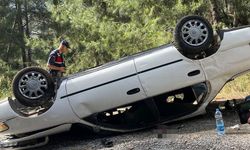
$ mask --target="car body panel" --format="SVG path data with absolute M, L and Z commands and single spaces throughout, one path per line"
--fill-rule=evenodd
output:
M 154 96 L 163 93 L 167 91 L 172 91 L 184 87 L 205 81 L 205 77 L 199 62 L 200 61 L 188 59 L 178 52 L 174 46 L 170 46 L 165 48 L 160 51 L 156 51 L 150 54 L 151 55 L 146 55 L 135 58 L 135 62 L 138 74 L 143 87 L 148 97 Z M 188 74 L 193 71 L 199 71 L 200 73 L 196 75 L 192 76 L 188 76 Z
M 221 45 L 218 51 L 218 52 L 222 52 L 223 51 L 232 49 L 237 48 L 244 46 L 249 45 L 249 40 L 250 34 L 249 29 L 250 31 L 250 26 L 246 26 L 239 29 L 235 28 L 237 29 L 225 30 L 223 33 L 223 40 L 221 41 Z
M 1 120 L 4 122 L 8 125 L 9 129 L 9 130 L 5 131 L 0 134 L 4 135 L 21 134 L 31 132 L 39 130 L 56 126 L 67 123 L 71 123 L 76 122 L 77 118 L 75 114 L 72 110 L 67 99 L 61 99 L 58 96 L 62 95 L 66 93 L 65 88 L 66 79 L 61 85 L 58 91 L 56 100 L 53 106 L 47 111 L 43 113 L 43 114 L 26 117 L 18 115 L 17 113 L 11 112 L 11 114 L 15 114 L 15 117 L 14 115 L 10 116 L 13 118 L 9 119 Z M 3 106 L 6 107 L 11 107 L 9 101 L 5 101 Z
M 194 116 L 205 110 L 206 106 L 212 101 L 224 86 L 228 82 L 236 77 L 249 71 L 250 69 L 250 26 L 246 26 L 246 27 L 233 30 L 226 30 L 223 34 L 223 39 L 220 47 L 216 53 L 208 57 L 201 60 L 200 61 L 207 80 L 210 85 L 210 92 L 208 96 L 203 104 L 197 111 L 189 116 Z M 185 118 L 187 117 L 182 117 Z
M 68 98 L 74 112 L 81 118 L 85 117 L 94 113 L 102 111 L 122 105 L 136 101 L 147 98 L 141 86 L 135 68 L 133 59 L 117 64 L 105 69 L 78 77 L 67 81 L 67 86 Z M 130 95 L 127 94 L 128 91 L 135 89 L 137 88 L 141 90 L 137 93 Z
M 200 60 L 201 63 L 206 76 L 206 80 L 208 80 L 209 81 L 211 85 L 211 89 L 214 94 L 212 94 L 214 98 L 217 94 L 223 87 L 226 83 L 236 76 L 246 72 L 250 69 L 250 27 L 246 27 L 238 30 L 229 31 L 224 33 L 224 37 L 222 41 L 221 40 L 221 45 L 217 52 L 213 55 L 209 57 Z
M 14 111 L 9 104 L 7 99 L 5 100 L 3 100 L 0 104 L 1 111 L 0 112 L 0 122 L 4 122 L 5 121 L 16 117 L 17 115 Z

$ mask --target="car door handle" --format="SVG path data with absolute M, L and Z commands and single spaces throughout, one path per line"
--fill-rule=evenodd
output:
M 132 95 L 137 93 L 140 92 L 140 88 L 136 88 L 132 89 L 127 92 L 127 95 Z
M 195 70 L 190 72 L 189 71 L 188 76 L 195 76 L 200 74 L 200 70 Z

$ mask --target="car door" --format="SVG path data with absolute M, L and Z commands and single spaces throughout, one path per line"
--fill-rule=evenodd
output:
M 80 75 L 76 75 L 76 77 L 69 78 L 66 85 L 67 93 L 64 97 L 68 97 L 70 103 L 73 109 L 77 115 L 81 118 L 90 115 L 94 113 L 101 112 L 110 109 L 137 101 L 146 98 L 146 96 L 139 81 L 138 75 L 137 75 L 134 63 L 133 58 L 126 61 L 115 63 L 114 65 L 110 65 L 106 67 L 102 67 L 90 73 Z
M 165 46 L 165 47 L 137 57 L 135 59 L 135 63 L 139 78 L 147 96 L 150 97 L 178 89 L 192 85 L 198 83 L 205 82 L 205 76 L 203 72 L 199 60 L 192 60 L 185 57 L 180 53 L 176 49 L 174 46 Z

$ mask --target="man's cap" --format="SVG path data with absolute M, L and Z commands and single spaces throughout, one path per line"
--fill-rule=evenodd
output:
M 70 48 L 69 42 L 65 40 L 63 40 L 62 39 L 61 44 L 67 47 L 68 48 Z

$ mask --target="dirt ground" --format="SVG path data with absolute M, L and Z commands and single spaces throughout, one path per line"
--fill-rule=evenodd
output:
M 250 149 L 250 144 L 249 140 L 250 136 L 250 125 L 246 124 L 244 125 L 240 125 L 239 118 L 237 112 L 230 110 L 223 110 L 223 117 L 225 124 L 226 130 L 226 134 L 223 136 L 219 136 L 216 134 L 215 127 L 214 111 L 218 104 L 211 104 L 207 109 L 207 114 L 190 119 L 179 122 L 163 125 L 157 126 L 153 128 L 137 132 L 122 134 L 103 136 L 97 135 L 89 132 L 84 129 L 78 128 L 66 133 L 59 134 L 51 137 L 49 143 L 45 146 L 38 149 L 39 150 L 49 149 L 52 150 L 77 150 L 104 149 L 115 150 L 119 149 L 124 150 L 149 150 L 156 149 L 154 150 L 163 149 L 169 150 L 182 149 L 196 149 L 205 150 L 209 149 L 213 150 L 216 149 L 220 150 L 237 149 Z M 107 140 L 112 143 L 109 148 L 103 144 L 103 140 Z M 240 128 L 232 129 L 233 125 L 234 126 L 238 124 Z

